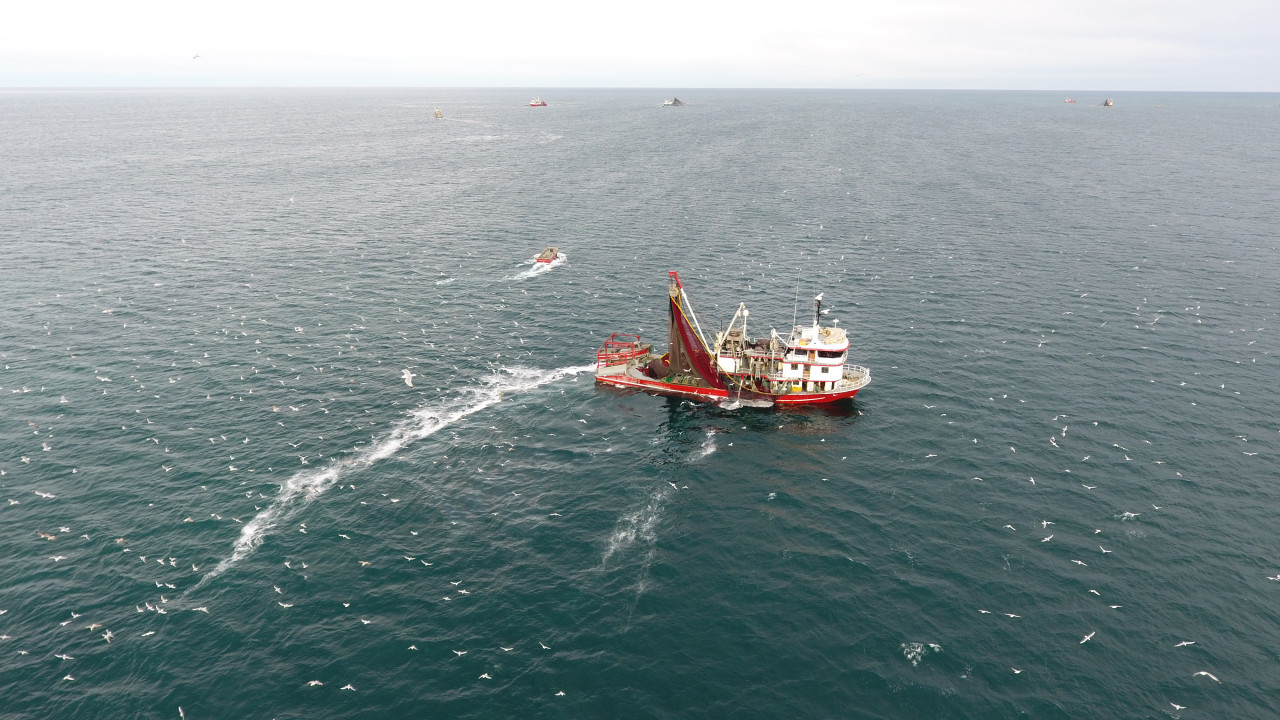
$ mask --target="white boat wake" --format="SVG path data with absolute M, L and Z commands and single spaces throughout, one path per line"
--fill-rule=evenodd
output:
M 558 267 L 566 263 L 568 259 L 568 255 L 564 253 L 560 253 L 555 259 L 548 263 L 538 263 L 534 259 L 532 267 L 505 279 L 512 280 L 520 280 L 532 278 L 549 272 L 554 268 Z
M 717 450 L 715 439 L 716 432 L 712 430 L 705 433 L 705 440 L 695 455 L 693 459 L 699 459 L 707 457 Z
M 264 538 L 283 521 L 330 488 L 348 472 L 357 471 L 396 454 L 402 448 L 418 440 L 425 438 L 466 417 L 499 403 L 505 396 L 530 390 L 566 377 L 595 370 L 595 364 L 549 370 L 518 367 L 503 369 L 504 374 L 491 376 L 487 385 L 470 391 L 473 395 L 469 402 L 443 398 L 438 404 L 418 409 L 394 428 L 389 435 L 355 455 L 344 460 L 334 462 L 322 469 L 299 471 L 281 485 L 278 495 L 243 527 L 231 554 L 201 578 L 194 590 L 251 555 L 261 544 Z
M 638 539 L 651 547 L 656 541 L 655 529 L 667 492 L 658 489 L 644 506 L 620 517 L 601 557 L 602 569 L 615 554 L 632 546 Z
M 665 502 L 670 493 L 664 488 L 659 488 L 652 494 L 645 505 L 622 516 L 618 520 L 601 555 L 600 570 L 605 572 L 610 566 L 610 561 L 621 553 L 626 553 L 638 544 L 643 551 L 639 561 L 638 574 L 634 588 L 636 603 L 649 587 L 648 579 L 650 568 L 657 555 L 657 528 Z M 635 609 L 634 603 L 631 612 Z

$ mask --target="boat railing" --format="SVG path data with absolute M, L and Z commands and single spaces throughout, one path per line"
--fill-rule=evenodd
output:
M 603 367 L 624 364 L 649 352 L 650 346 L 642 343 L 639 335 L 618 333 L 614 333 L 597 349 L 597 359 L 598 367 Z
M 865 367 L 857 365 L 846 365 L 839 387 L 847 389 L 861 388 L 868 384 L 870 380 L 870 370 Z

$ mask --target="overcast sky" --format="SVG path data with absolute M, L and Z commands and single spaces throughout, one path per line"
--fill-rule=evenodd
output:
M 1074 89 L 1280 91 L 1280 0 L 886 0 L 727 2 L 692 0 L 449 0 L 329 2 L 325 0 L 6 0 L 0 4 L 0 86 L 265 86 L 742 87 Z

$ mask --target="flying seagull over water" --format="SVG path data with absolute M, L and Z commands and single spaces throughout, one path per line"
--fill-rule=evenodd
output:
M 1096 631 L 1093 631 L 1083 637 L 1079 644 L 1083 644 L 1089 641 L 1096 633 Z
M 411 372 L 410 369 L 404 369 L 402 372 L 402 377 L 407 386 L 413 387 L 412 378 L 417 376 Z
M 1217 677 L 1212 674 L 1205 671 L 1197 671 L 1199 672 L 1193 673 L 1193 677 L 1200 676 L 1205 676 L 1217 683 L 1221 682 Z

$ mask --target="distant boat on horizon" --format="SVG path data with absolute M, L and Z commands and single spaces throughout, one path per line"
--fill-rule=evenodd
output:
M 678 106 L 683 106 L 686 104 L 678 98 L 674 97 L 672 99 L 664 101 L 663 105 L 667 107 Z
M 438 108 L 434 108 L 434 117 L 437 119 L 442 119 L 443 117 L 442 111 Z
M 1114 101 L 1109 98 L 1104 101 L 1103 106 L 1106 107 L 1113 107 L 1114 105 Z
M 1075 99 L 1071 98 L 1066 98 L 1064 102 L 1067 103 L 1073 104 L 1077 102 Z
M 531 107 L 545 107 L 548 105 L 546 101 L 542 100 L 538 97 L 535 97 L 530 100 L 529 105 Z

